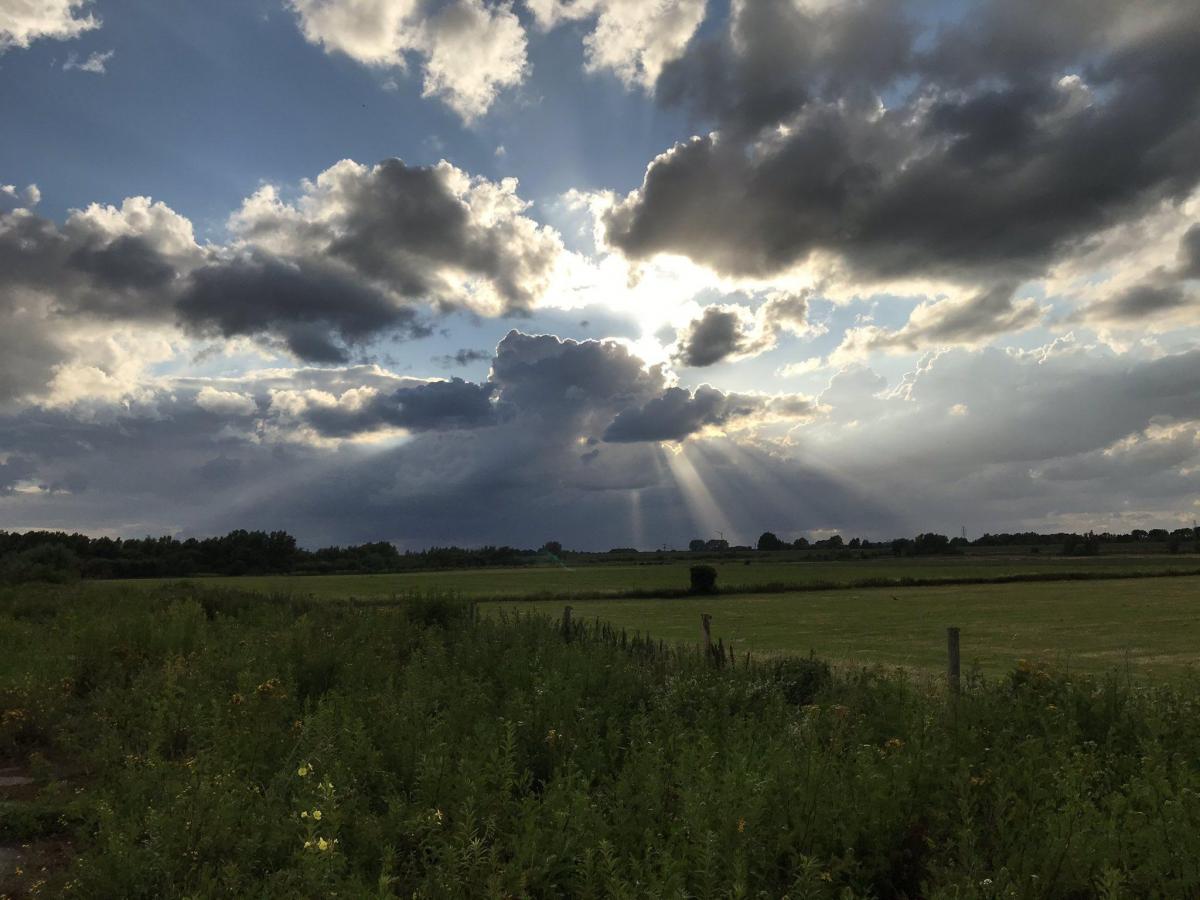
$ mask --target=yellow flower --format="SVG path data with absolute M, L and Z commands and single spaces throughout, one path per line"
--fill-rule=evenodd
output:
M 299 777 L 306 777 L 309 773 L 310 769 L 307 765 L 301 765 L 296 772 Z
M 320 821 L 322 818 L 322 813 L 318 808 L 312 812 L 312 816 L 314 820 Z
M 317 844 L 319 850 L 323 852 L 328 850 L 330 846 L 329 842 L 324 838 L 319 838 Z
M 434 812 L 434 817 L 440 825 L 443 821 L 443 814 L 439 807 Z
M 309 815 L 307 811 L 302 811 L 300 815 L 301 819 L 307 819 Z
M 744 817 L 740 817 L 737 824 L 737 831 L 742 834 L 745 830 L 746 822 Z
M 310 840 L 306 840 L 304 844 L 304 848 L 309 850 L 312 846 L 313 842 Z

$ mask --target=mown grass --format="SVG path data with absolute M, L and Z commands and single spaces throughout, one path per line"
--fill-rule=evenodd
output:
M 211 586 L 332 598 L 384 596 L 409 592 L 448 591 L 475 598 L 620 594 L 677 592 L 687 588 L 689 562 L 676 560 L 635 565 L 596 564 L 440 571 L 377 575 L 205 577 L 199 580 Z M 985 557 L 971 556 L 922 559 L 851 559 L 827 562 L 773 562 L 769 556 L 746 565 L 743 561 L 716 563 L 719 586 L 729 591 L 746 592 L 767 588 L 819 588 L 860 583 L 874 579 L 929 581 L 1045 577 L 1061 578 L 1073 574 L 1092 577 L 1148 575 L 1173 571 L 1200 572 L 1200 555 L 1161 555 L 1156 556 L 1040 557 Z M 149 579 L 114 582 L 138 590 L 155 588 L 168 580 Z
M 946 626 L 961 628 L 963 665 L 977 664 L 989 675 L 1009 670 L 1022 658 L 1046 658 L 1071 669 L 1094 672 L 1127 665 L 1137 675 L 1176 677 L 1200 661 L 1200 577 L 1095 581 L 942 586 L 644 600 L 598 600 L 576 603 L 574 616 L 604 620 L 624 629 L 640 630 L 671 641 L 699 641 L 701 613 L 713 614 L 713 633 L 740 652 L 807 654 L 858 665 L 879 663 L 941 672 L 946 662 Z M 562 615 L 561 601 L 536 601 L 531 606 L 550 615 Z M 484 611 L 510 607 L 515 604 L 486 604 Z
M 928 898 L 1195 896 L 1200 890 L 1200 728 L 1194 680 L 1180 686 L 1138 686 L 1117 674 L 1093 680 L 1027 666 L 996 679 L 970 679 L 958 700 L 902 673 L 862 669 L 835 672 L 806 660 L 716 668 L 696 653 L 580 622 L 566 635 L 545 617 L 500 609 L 480 619 L 471 606 L 433 597 L 371 607 L 181 587 L 151 593 L 23 590 L 0 595 L 0 757 L 26 767 L 36 779 L 37 796 L 5 801 L 3 841 L 71 848 L 59 867 L 27 875 L 15 888 L 58 897 L 689 897 Z

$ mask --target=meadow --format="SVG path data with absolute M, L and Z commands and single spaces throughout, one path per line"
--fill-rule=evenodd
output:
M 688 586 L 688 569 L 697 561 L 676 555 L 657 559 L 649 554 L 639 564 L 615 563 L 551 564 L 522 567 L 425 571 L 399 574 L 215 576 L 196 579 L 209 586 L 330 598 L 381 597 L 412 592 L 446 591 L 475 599 L 547 596 L 557 598 L 680 591 Z M 764 587 L 806 589 L 894 580 L 900 587 L 906 580 L 927 582 L 1020 577 L 1115 576 L 1151 575 L 1175 570 L 1200 574 L 1200 555 L 1107 555 L 1092 557 L 1037 556 L 988 554 L 958 557 L 908 558 L 874 557 L 819 561 L 774 561 L 771 555 L 753 561 L 700 559 L 718 569 L 718 586 L 731 593 L 750 592 Z M 109 582 L 137 590 L 154 589 L 172 579 L 140 579 Z
M 1014 898 L 1194 896 L 1200 891 L 1200 729 L 1194 677 L 1172 684 L 1139 683 L 1116 671 L 1099 677 L 1023 663 L 996 677 L 968 676 L 960 694 L 947 694 L 938 680 L 880 667 L 829 667 L 818 659 L 768 658 L 719 666 L 692 647 L 639 639 L 606 624 L 577 619 L 569 631 L 528 604 L 481 614 L 473 603 L 430 595 L 354 604 L 177 585 L 136 592 L 87 585 L 0 591 L 0 889 L 10 896 L 113 898 L 304 897 L 569 897 Z
M 1200 662 L 1200 576 L 1187 577 L 884 588 L 657 599 L 623 599 L 576 601 L 573 614 L 671 641 L 699 641 L 701 613 L 712 614 L 712 635 L 741 653 L 809 655 L 848 665 L 879 664 L 942 672 L 946 664 L 946 627 L 961 628 L 963 667 L 975 665 L 991 676 L 1011 669 L 1021 659 L 1041 659 L 1064 669 L 1097 673 L 1114 668 L 1128 668 L 1133 675 L 1157 678 L 1177 677 Z M 562 600 L 484 604 L 484 611 L 527 606 L 549 615 L 562 616 Z

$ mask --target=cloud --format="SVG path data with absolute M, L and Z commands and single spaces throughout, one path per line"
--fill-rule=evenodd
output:
M 1186 1 L 1157 0 L 1134 16 L 1127 5 L 1108 1 L 1081 9 L 1015 12 L 1007 2 L 986 2 L 957 26 L 944 23 L 921 30 L 906 3 L 801 4 L 769 0 L 734 4 L 731 26 L 718 37 L 697 43 L 662 80 L 659 95 L 717 121 L 717 131 L 677 144 L 650 163 L 640 188 L 614 204 L 605 218 L 607 242 L 633 259 L 679 253 L 729 276 L 766 278 L 806 265 L 828 268 L 852 284 L 883 284 L 914 279 L 972 286 L 1033 279 L 1101 231 L 1189 193 L 1200 178 L 1200 157 L 1182 150 L 1200 141 L 1200 73 L 1190 62 L 1200 51 L 1200 25 Z
M 115 50 L 110 50 L 106 52 L 93 52 L 85 61 L 80 62 L 77 55 L 73 53 L 69 54 L 67 60 L 63 66 L 64 71 L 76 70 L 93 74 L 105 74 L 108 61 L 115 55 Z
M 105 329 L 136 326 L 161 334 L 177 330 L 196 338 L 252 338 L 264 347 L 322 363 L 344 362 L 378 339 L 412 340 L 430 335 L 430 319 L 455 308 L 485 315 L 520 313 L 540 303 L 563 247 L 557 233 L 527 218 L 514 181 L 496 183 L 470 176 L 449 164 L 416 168 L 391 159 L 371 168 L 345 160 L 304 184 L 296 204 L 284 204 L 275 188 L 264 188 L 246 200 L 230 222 L 235 239 L 226 244 L 198 244 L 190 221 L 161 202 L 145 197 L 126 198 L 119 206 L 95 204 L 71 212 L 61 226 L 23 206 L 0 214 L 0 340 L 8 351 L 0 365 L 0 403 L 66 389 L 77 399 L 88 384 L 107 393 L 128 382 L 127 374 L 113 382 L 112 348 L 94 337 Z M 34 204 L 36 187 L 23 193 L 5 188 L 2 195 Z
M 539 26 L 547 30 L 564 21 L 595 20 L 594 29 L 584 37 L 585 65 L 588 71 L 611 71 L 626 85 L 652 91 L 664 67 L 681 56 L 705 17 L 707 0 L 556 0 L 527 0 L 527 4 Z
M 1200 279 L 1200 224 L 1190 226 L 1183 238 L 1179 249 L 1180 267 L 1180 272 L 1183 277 L 1191 279 Z
M 290 415 L 298 417 L 323 437 L 344 437 L 390 429 L 402 429 L 409 432 L 442 431 L 483 427 L 498 422 L 502 409 L 491 400 L 496 385 L 470 383 L 458 378 L 445 381 L 430 381 L 400 388 L 390 393 L 373 390 L 352 389 L 337 397 L 323 392 L 309 391 L 302 395 L 277 393 L 273 398 L 273 408 L 287 407 Z
M 492 359 L 492 354 L 484 350 L 462 348 L 452 354 L 434 357 L 434 361 L 447 368 L 454 366 L 466 366 L 476 362 L 486 361 Z
M 1067 321 L 1099 324 L 1150 327 L 1192 324 L 1196 321 L 1195 313 L 1200 307 L 1200 296 L 1193 283 L 1200 275 L 1200 226 L 1192 225 L 1181 237 L 1177 253 L 1177 265 L 1173 267 L 1159 266 L 1143 279 L 1107 297 L 1092 302 L 1070 314 Z
M 934 302 L 923 302 L 916 307 L 903 327 L 893 330 L 870 325 L 849 329 L 833 356 L 841 358 L 851 358 L 879 350 L 916 351 L 929 346 L 967 345 L 983 343 L 999 335 L 1022 330 L 1036 324 L 1045 313 L 1033 299 L 1015 300 L 1013 284 L 1001 284 L 963 300 L 942 300 Z
M 372 365 L 272 369 L 219 378 L 163 378 L 138 402 L 0 412 L 0 460 L 21 470 L 0 471 L 0 481 L 58 486 L 51 492 L 5 494 L 0 509 L 8 523 L 112 529 L 126 534 L 173 529 L 181 521 L 197 532 L 287 524 L 310 543 L 391 538 L 407 544 L 502 541 L 533 545 L 551 533 L 578 547 L 677 544 L 717 528 L 746 541 L 766 527 L 791 534 L 819 527 L 884 537 L 928 528 L 987 530 L 1174 521 L 1197 499 L 1195 433 L 1200 411 L 1196 350 L 1157 358 L 1112 352 L 1064 341 L 1030 352 L 962 348 L 931 354 L 895 385 L 863 365 L 837 372 L 821 396 L 735 394 L 704 386 L 692 391 L 674 384 L 669 370 L 645 364 L 623 344 L 511 333 L 500 342 L 488 382 L 404 378 Z M 790 427 L 787 442 L 768 439 L 773 422 Z
M 618 414 L 603 434 L 603 441 L 618 443 L 654 441 L 679 441 L 708 429 L 743 426 L 751 420 L 760 421 L 771 416 L 797 420 L 811 416 L 817 409 L 809 398 L 794 395 L 779 397 L 726 393 L 703 384 L 695 392 L 676 387 L 670 388 L 640 407 L 629 408 Z
M 100 26 L 100 21 L 93 14 L 85 12 L 91 0 L 17 0 L 0 5 L 0 53 L 12 48 L 27 48 L 31 42 L 41 39 L 69 40 Z
M 772 294 L 752 315 L 746 308 L 736 305 L 711 305 L 705 308 L 700 317 L 689 323 L 678 338 L 673 358 L 682 365 L 690 367 L 706 367 L 720 362 L 749 358 L 773 349 L 784 332 L 802 336 L 816 331 L 807 321 L 807 301 L 806 296 L 778 293 Z
M 370 167 L 344 159 L 302 186 L 303 193 L 295 205 L 282 202 L 277 189 L 267 186 L 255 193 L 230 220 L 230 227 L 243 242 L 284 257 L 299 258 L 321 255 L 348 267 L 361 277 L 376 281 L 401 297 L 419 299 L 450 308 L 464 307 L 486 315 L 525 310 L 538 301 L 563 248 L 558 234 L 523 215 L 529 204 L 518 197 L 516 179 L 493 182 L 470 175 L 444 161 L 432 167 L 410 166 L 395 158 Z
M 340 52 L 365 65 L 404 69 L 410 55 L 420 60 L 423 71 L 423 96 L 441 99 L 465 121 L 470 122 L 486 113 L 501 90 L 521 83 L 527 70 L 525 33 L 510 3 L 486 3 L 481 0 L 453 0 L 447 3 L 412 0 L 287 0 L 288 7 L 297 15 L 301 30 L 308 42 L 321 45 L 329 52 Z
M 201 334 L 212 333 L 228 338 L 238 335 L 279 337 L 291 353 L 304 360 L 319 362 L 345 362 L 353 345 L 387 334 L 404 339 L 426 336 L 432 332 L 412 308 L 394 303 L 386 294 L 331 267 L 259 256 L 212 262 L 193 271 L 175 306 L 181 321 Z
M 209 412 L 222 416 L 240 416 L 253 415 L 258 408 L 254 398 L 246 394 L 235 391 L 226 391 L 215 388 L 209 385 L 204 385 L 196 395 L 196 405 Z

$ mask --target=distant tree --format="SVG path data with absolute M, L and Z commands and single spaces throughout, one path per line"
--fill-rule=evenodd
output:
M 1082 536 L 1075 534 L 1064 535 L 1062 554 L 1070 556 L 1087 556 L 1098 555 L 1100 548 L 1100 540 L 1094 532 L 1090 531 Z
M 851 539 L 847 545 L 849 549 L 860 549 L 862 546 L 862 540 L 856 537 Z
M 563 551 L 562 544 L 557 541 L 547 541 L 542 548 L 543 552 L 556 556 L 561 555 Z
M 65 583 L 77 580 L 80 576 L 80 563 L 76 554 L 62 544 L 46 543 L 16 553 L 8 554 L 0 560 L 0 582 L 18 583 L 33 582 Z
M 796 538 L 792 543 L 793 549 L 803 549 L 809 547 L 809 542 L 807 538 L 801 536 Z
M 813 546 L 820 548 L 837 549 L 841 549 L 844 545 L 843 539 L 840 534 L 834 534 L 825 539 L 817 541 Z
M 768 531 L 763 533 L 759 538 L 756 546 L 759 551 L 776 551 L 786 549 L 787 545 L 773 533 Z
M 706 542 L 702 539 L 694 539 L 689 542 L 689 550 L 693 552 L 699 552 L 705 550 Z
M 891 547 L 893 554 L 897 556 L 910 555 L 913 551 L 913 546 L 914 542 L 910 539 L 906 538 L 896 538 L 891 543 Z
M 945 535 L 934 533 L 922 533 L 917 536 L 913 545 L 914 553 L 918 555 L 934 555 L 947 553 L 950 549 L 950 539 Z
M 698 565 L 690 567 L 690 584 L 689 591 L 693 594 L 709 594 L 716 593 L 717 570 L 713 566 L 703 565 Z

